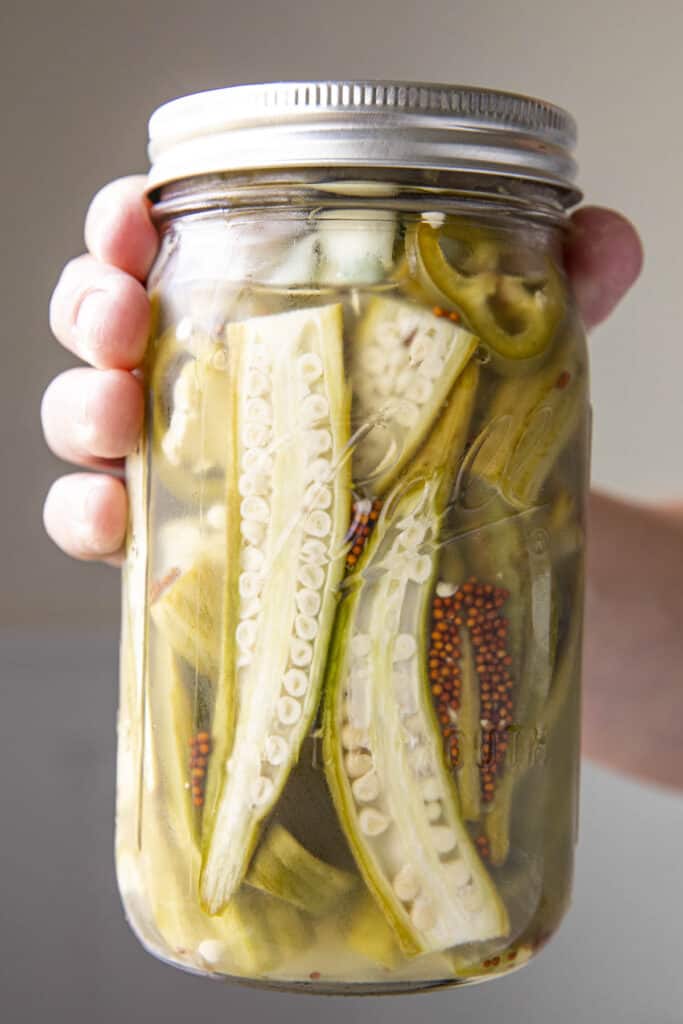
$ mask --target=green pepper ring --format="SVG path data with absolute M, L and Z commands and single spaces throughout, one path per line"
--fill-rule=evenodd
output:
M 452 225 L 438 230 L 424 221 L 411 227 L 405 236 L 408 264 L 419 284 L 431 300 L 447 309 L 454 309 L 462 314 L 469 325 L 496 354 L 505 358 L 518 360 L 535 358 L 547 349 L 565 315 L 566 305 L 562 281 L 551 261 L 546 262 L 546 285 L 534 294 L 527 292 L 523 278 L 499 273 L 492 269 L 483 269 L 469 277 L 460 273 L 447 261 L 440 244 L 440 235 L 469 242 L 477 240 L 483 245 L 491 240 L 483 233 Z M 489 305 L 502 282 L 515 292 L 525 326 L 520 332 L 511 333 L 503 328 Z

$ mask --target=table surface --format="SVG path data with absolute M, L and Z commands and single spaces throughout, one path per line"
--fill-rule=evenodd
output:
M 683 847 L 683 799 L 619 779 L 586 765 L 583 776 L 581 832 L 574 907 L 557 937 L 533 965 L 508 978 L 480 986 L 406 998 L 326 999 L 270 993 L 194 978 L 161 964 L 143 952 L 124 922 L 115 886 L 112 850 L 117 638 L 111 631 L 96 633 L 0 630 L 0 667 L 4 705 L 0 721 L 0 789 L 2 804 L 0 939 L 0 1019 L 8 1024 L 64 1021 L 113 1024 L 152 1020 L 169 1024 L 239 1018 L 245 1011 L 255 1020 L 309 1024 L 325 1013 L 326 1024 L 357 1021 L 402 1023 L 420 1018 L 456 1020 L 459 1024 L 679 1024 L 683 1016 L 683 888 L 679 864 Z

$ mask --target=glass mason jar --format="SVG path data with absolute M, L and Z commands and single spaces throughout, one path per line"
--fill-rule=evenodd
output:
M 586 343 L 560 259 L 568 205 L 574 202 L 571 118 L 539 101 L 459 87 L 332 83 L 241 87 L 173 102 L 153 117 L 150 191 L 162 245 L 149 281 L 156 321 L 145 370 L 148 400 L 145 435 L 128 468 L 132 522 L 124 577 L 117 827 L 118 879 L 128 919 L 150 952 L 190 971 L 318 992 L 403 992 L 499 976 L 526 963 L 554 932 L 568 905 L 576 831 L 584 523 L 589 423 Z

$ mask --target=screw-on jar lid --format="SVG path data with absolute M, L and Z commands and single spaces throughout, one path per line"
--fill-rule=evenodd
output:
M 572 184 L 577 170 L 571 153 L 576 140 L 576 125 L 570 114 L 544 101 L 515 94 L 465 86 L 398 82 L 317 82 L 246 85 L 195 94 L 171 101 L 158 109 L 149 122 L 150 190 L 182 178 L 213 173 L 300 167 L 365 167 L 452 171 L 501 176 L 545 183 L 566 191 L 568 204 L 578 195 Z

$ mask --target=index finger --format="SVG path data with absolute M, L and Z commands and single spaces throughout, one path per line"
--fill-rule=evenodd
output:
M 106 185 L 93 198 L 86 217 L 85 238 L 87 248 L 97 260 L 120 269 L 141 281 L 145 280 L 156 255 L 158 247 L 158 236 L 150 217 L 150 204 L 145 195 L 146 179 L 144 175 L 135 175 L 116 180 Z

